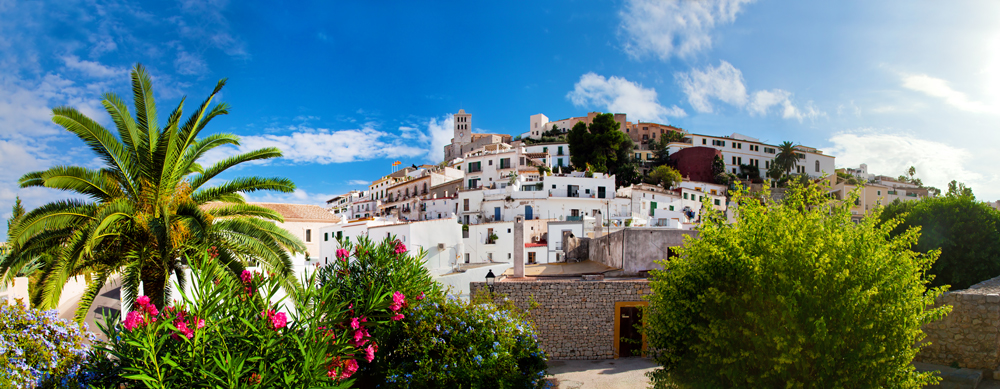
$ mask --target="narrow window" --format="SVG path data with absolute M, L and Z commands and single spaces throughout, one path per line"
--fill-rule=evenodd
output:
M 306 229 L 305 240 L 307 242 L 311 242 L 311 229 Z

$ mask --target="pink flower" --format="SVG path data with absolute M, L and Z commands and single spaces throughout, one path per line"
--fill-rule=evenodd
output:
M 144 307 L 150 303 L 150 299 L 148 296 L 142 295 L 144 296 L 139 296 L 136 300 L 137 305 L 141 307 Z
M 373 361 L 375 354 L 376 350 L 373 346 L 373 344 L 369 344 L 365 349 L 365 358 L 369 363 Z
M 397 291 L 392 295 L 394 303 L 400 304 L 404 304 L 405 302 L 405 295 L 398 291 Z
M 125 328 L 130 331 L 137 327 L 143 325 L 144 321 L 142 314 L 136 311 L 130 311 L 127 315 L 124 324 Z
M 344 367 L 343 371 L 340 376 L 341 379 L 345 379 L 348 378 L 355 373 L 358 369 L 358 365 L 356 361 L 351 358 L 344 363 Z
M 279 312 L 271 317 L 271 321 L 272 325 L 275 330 L 280 329 L 286 326 L 287 320 L 286 314 L 283 312 Z
M 397 314 L 393 316 L 390 318 L 394 321 L 398 321 L 403 319 L 404 317 L 404 315 L 402 314 Z
M 156 320 L 156 316 L 158 316 L 159 312 L 155 305 L 151 304 L 148 304 L 144 306 L 144 307 L 146 311 L 149 315 L 153 317 L 153 321 L 155 322 Z
M 357 330 L 360 326 L 360 322 L 358 318 L 352 318 L 350 324 L 351 328 Z
M 402 254 L 406 252 L 407 251 L 406 247 L 401 241 L 397 240 L 396 240 L 395 244 L 396 244 L 394 252 L 396 253 L 394 254 Z
M 336 257 L 346 262 L 350 254 L 348 253 L 350 252 L 345 249 L 336 249 Z
M 205 326 L 205 322 L 203 319 L 199 319 L 197 325 L 196 324 L 196 329 L 200 329 L 204 327 Z
M 421 292 L 416 298 L 417 301 L 422 300 L 426 297 L 425 296 L 424 292 Z
M 401 309 L 402 306 L 396 303 L 392 303 L 391 305 L 390 303 L 389 309 L 394 312 L 395 312 Z
M 354 336 L 354 343 L 355 343 L 359 346 L 363 343 L 363 339 L 366 335 L 364 329 L 360 329 L 355 331 Z
M 241 281 L 246 284 L 251 282 L 252 280 L 252 273 L 248 270 L 244 270 L 241 274 Z

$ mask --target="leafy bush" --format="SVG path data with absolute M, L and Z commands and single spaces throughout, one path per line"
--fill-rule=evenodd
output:
M 899 222 L 890 220 L 879 226 L 877 215 L 852 224 L 850 210 L 854 198 L 841 202 L 830 200 L 821 184 L 802 187 L 795 182 L 782 203 L 750 198 L 742 186 L 733 191 L 733 199 L 738 205 L 737 220 L 730 225 L 715 211 L 707 209 L 698 239 L 688 239 L 673 260 L 660 262 L 665 270 L 652 272 L 650 304 L 645 325 L 651 348 L 659 351 L 656 360 L 664 367 L 650 374 L 658 388 L 668 386 L 670 382 L 710 387 L 874 387 L 917 388 L 936 380 L 930 373 L 916 373 L 911 363 L 924 336 L 920 326 L 942 317 L 951 307 L 929 308 L 944 289 L 927 289 L 929 270 L 938 253 L 919 254 L 908 249 L 917 242 L 919 232 L 912 229 L 893 237 L 890 232 Z
M 541 386 L 546 367 L 546 356 L 538 346 L 533 325 L 526 315 L 511 305 L 502 308 L 484 300 L 468 304 L 450 296 L 442 302 L 421 302 L 407 311 L 408 317 L 402 328 L 402 336 L 407 340 L 380 362 L 386 369 L 386 388 L 435 388 L 456 387 L 479 388 L 529 388 Z
M 90 344 L 96 340 L 94 334 L 87 331 L 85 324 L 79 324 L 58 318 L 56 310 L 42 311 L 26 308 L 21 304 L 10 305 L 0 302 L 0 365 L 5 366 L 0 372 L 0 388 L 44 388 L 77 386 L 82 379 L 81 365 L 86 362 Z
M 369 298 L 389 290 L 399 291 L 398 304 L 402 308 L 397 315 L 401 320 L 374 328 L 371 333 L 372 341 L 378 345 L 379 352 L 371 363 L 361 363 L 356 380 L 359 387 L 447 387 L 477 385 L 481 387 L 496 387 L 498 381 L 509 387 L 527 387 L 544 369 L 544 355 L 538 349 L 530 323 L 524 322 L 527 318 L 510 309 L 498 309 L 487 304 L 470 305 L 444 298 L 446 293 L 423 266 L 424 251 L 411 256 L 403 243 L 393 238 L 387 238 L 378 244 L 362 236 L 356 243 L 346 242 L 337 252 L 337 261 L 317 272 L 324 288 L 332 287 L 344 301 Z M 494 351 L 499 355 L 497 359 L 474 362 L 472 356 L 490 357 Z M 482 353 L 467 355 L 469 347 Z M 446 332 L 426 332 L 431 328 Z M 480 364 L 488 364 L 488 369 L 482 368 Z M 437 322 L 429 322 L 432 315 Z
M 378 346 L 370 343 L 370 330 L 389 321 L 401 307 L 392 309 L 387 293 L 378 293 L 354 298 L 354 308 L 340 298 L 337 288 L 317 288 L 315 274 L 302 280 L 304 287 L 288 290 L 295 307 L 287 306 L 277 296 L 281 280 L 245 270 L 238 278 L 210 255 L 192 261 L 192 291 L 190 296 L 182 291 L 182 300 L 160 310 L 145 296 L 137 297 L 135 309 L 128 313 L 123 324 L 110 321 L 102 328 L 111 340 L 99 346 L 91 368 L 95 377 L 91 383 L 98 387 L 240 387 L 254 385 L 262 387 L 347 387 L 352 384 L 351 376 L 357 369 L 357 360 L 373 358 Z M 362 306 L 366 313 L 362 317 L 353 311 Z
M 965 289 L 974 284 L 1000 275 L 1000 213 L 983 203 L 977 202 L 970 196 L 948 196 L 950 197 L 928 198 L 917 201 L 897 202 L 887 205 L 881 215 L 880 220 L 885 221 L 895 218 L 902 218 L 902 223 L 893 228 L 892 235 L 899 235 L 914 227 L 919 227 L 921 234 L 914 250 L 922 253 L 940 249 L 941 254 L 929 271 L 935 276 L 931 286 L 951 285 L 951 289 Z

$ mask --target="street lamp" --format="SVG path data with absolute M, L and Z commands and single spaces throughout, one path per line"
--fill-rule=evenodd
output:
M 485 277 L 486 281 L 486 285 L 488 286 L 491 293 L 493 292 L 494 288 L 495 276 L 492 271 L 491 268 L 488 273 Z

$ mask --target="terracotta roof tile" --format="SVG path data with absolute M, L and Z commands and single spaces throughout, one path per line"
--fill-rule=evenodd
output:
M 331 213 L 324 208 L 316 205 L 300 204 L 270 203 L 256 202 L 247 202 L 250 204 L 268 208 L 277 212 L 284 218 L 286 222 L 295 221 L 310 221 L 335 223 L 340 221 L 339 217 Z M 200 206 L 204 210 L 210 210 L 226 204 L 219 202 L 212 202 Z

